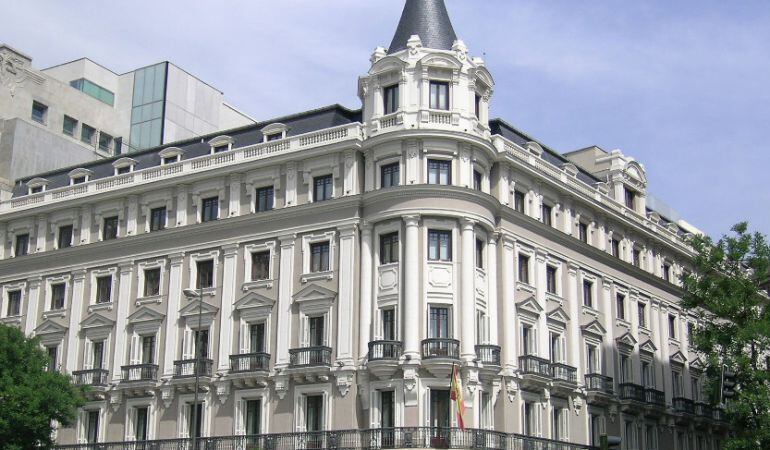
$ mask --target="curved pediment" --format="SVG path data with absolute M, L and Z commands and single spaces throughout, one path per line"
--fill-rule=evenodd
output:
M 475 70 L 476 77 L 489 88 L 493 87 L 495 83 L 493 78 L 491 74 L 487 68 L 483 66 L 478 66 Z
M 384 73 L 395 71 L 398 71 L 399 73 L 406 67 L 407 63 L 397 57 L 393 56 L 385 56 L 372 65 L 369 71 L 369 75 L 378 75 Z
M 159 156 L 162 158 L 171 157 L 175 156 L 182 155 L 184 154 L 184 150 L 178 147 L 167 147 L 159 152 Z
M 127 157 L 122 157 L 112 163 L 112 165 L 115 169 L 119 168 L 137 165 L 137 161 L 135 159 Z
M 234 138 L 226 135 L 221 135 L 216 137 L 215 137 L 208 141 L 208 144 L 212 147 L 218 147 L 226 145 L 234 144 Z
M 49 184 L 49 180 L 40 177 L 36 177 L 31 179 L 25 184 L 29 187 L 32 188 L 43 186 L 45 186 Z
M 419 61 L 420 65 L 439 68 L 450 69 L 461 69 L 463 65 L 461 61 L 452 55 L 441 53 L 429 53 Z
M 90 177 L 93 173 L 94 172 L 90 170 L 85 168 L 75 168 L 68 173 L 68 176 L 71 178 L 86 177 Z
M 648 184 L 647 183 L 646 172 L 642 165 L 635 161 L 631 161 L 627 163 L 624 171 L 626 176 L 639 182 L 644 185 Z

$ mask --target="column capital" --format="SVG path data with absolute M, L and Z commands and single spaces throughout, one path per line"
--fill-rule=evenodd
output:
M 501 237 L 501 233 L 497 231 L 492 231 L 494 232 L 489 233 L 487 237 L 487 244 L 490 245 L 497 245 L 497 244 Z
M 502 233 L 502 242 L 504 247 L 507 248 L 513 249 L 517 241 L 515 237 L 514 236 L 507 233 Z
M 120 274 L 129 274 L 133 272 L 134 266 L 134 262 L 132 261 L 128 261 L 126 262 L 122 262 L 118 264 L 118 266 Z
M 419 226 L 420 215 L 418 214 L 415 214 L 411 215 L 406 215 L 402 217 L 407 227 L 415 227 Z
M 237 255 L 238 250 L 240 246 L 235 243 L 231 243 L 233 244 L 227 244 L 222 246 L 223 253 L 225 257 L 231 257 Z
M 373 225 L 370 221 L 364 220 L 363 220 L 359 223 L 359 227 L 361 231 L 364 236 L 371 234 L 373 230 Z
M 82 269 L 78 269 L 71 271 L 71 274 L 73 278 L 73 281 L 81 281 L 85 279 L 87 271 L 86 270 L 81 268 Z
M 40 276 L 35 276 L 27 279 L 27 283 L 28 283 L 30 288 L 34 288 L 39 287 L 42 282 L 42 277 Z
M 184 253 L 177 253 L 169 255 L 169 259 L 172 266 L 176 266 L 181 265 L 183 261 L 185 256 Z
M 286 234 L 288 235 L 279 236 L 278 239 L 280 243 L 281 247 L 286 247 L 293 246 L 297 237 L 296 234 Z
M 356 223 L 352 224 L 348 224 L 340 226 L 336 229 L 339 231 L 340 235 L 341 238 L 345 238 L 355 236 L 358 227 Z
M 462 218 L 460 221 L 461 227 L 463 231 L 473 231 L 474 228 L 477 223 L 477 221 L 473 219 L 469 218 L 465 217 L 467 218 Z

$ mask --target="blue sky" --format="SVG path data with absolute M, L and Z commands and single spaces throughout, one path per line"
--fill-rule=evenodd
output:
M 720 235 L 738 220 L 748 220 L 756 230 L 770 234 L 770 190 L 767 186 L 770 158 L 770 1 L 630 1 L 446 0 L 456 30 L 474 55 L 484 55 L 497 83 L 492 112 L 562 153 L 596 143 L 607 150 L 618 148 L 646 165 L 650 192 L 669 203 L 685 219 L 712 235 Z M 357 109 L 356 79 L 367 70 L 372 49 L 389 44 L 404 3 L 399 0 L 299 0 L 157 1 L 138 0 L 121 2 L 38 0 L 0 0 L 6 13 L 0 16 L 1 40 L 31 55 L 39 68 L 86 56 L 120 73 L 167 59 L 222 90 L 229 102 L 260 120 L 337 102 Z

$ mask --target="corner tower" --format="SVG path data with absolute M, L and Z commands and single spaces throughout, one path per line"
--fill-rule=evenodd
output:
M 451 22 L 444 0 L 407 0 L 389 50 L 379 46 L 371 56 L 371 66 L 369 72 L 359 80 L 359 93 L 363 106 L 363 119 L 371 137 L 388 131 L 430 128 L 472 133 L 484 137 L 489 137 L 488 112 L 494 85 L 493 79 L 481 58 L 469 56 L 468 48 L 458 39 Z

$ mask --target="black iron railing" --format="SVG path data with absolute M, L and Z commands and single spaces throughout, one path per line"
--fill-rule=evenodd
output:
M 369 361 L 387 360 L 397 360 L 401 357 L 402 351 L 402 344 L 400 341 L 386 340 L 381 340 L 379 341 L 373 341 L 368 344 L 369 349 L 368 358 Z
M 475 348 L 476 355 L 479 361 L 483 364 L 493 366 L 500 366 L 501 362 L 501 350 L 500 346 L 494 345 L 476 345 Z
M 157 381 L 158 365 L 154 364 L 137 364 L 135 365 L 127 365 L 121 367 L 122 373 L 122 382 L 145 381 Z
M 713 416 L 712 406 L 707 403 L 701 402 L 694 402 L 694 411 L 696 415 L 701 417 L 712 418 Z
M 422 340 L 422 359 L 440 358 L 459 359 L 459 346 L 460 344 L 458 340 L 445 338 L 433 338 L 429 339 Z
M 602 392 L 608 394 L 613 394 L 614 390 L 613 383 L 613 378 L 605 375 L 595 373 L 585 374 L 585 383 L 587 391 L 597 391 Z
M 290 356 L 290 366 L 297 367 L 330 366 L 332 350 L 330 347 L 318 346 L 320 347 L 311 347 L 291 349 L 289 350 Z
M 651 388 L 645 388 L 645 401 L 649 404 L 654 406 L 665 407 L 665 392 Z
M 673 408 L 676 412 L 690 414 L 694 414 L 694 402 L 690 399 L 682 397 L 674 397 L 672 400 Z
M 317 449 L 340 450 L 375 450 L 391 448 L 436 448 L 459 449 L 526 450 L 598 450 L 591 446 L 498 432 L 487 430 L 446 428 L 415 427 L 411 428 L 387 428 L 377 429 L 307 432 L 245 436 L 209 437 L 198 438 L 196 447 L 201 450 L 294 450 Z M 172 439 L 164 440 L 67 445 L 55 446 L 56 450 L 193 450 L 192 439 Z
M 720 407 L 713 407 L 712 410 L 712 419 L 720 422 L 725 421 L 725 417 L 724 410 Z
M 269 370 L 270 354 L 262 352 L 255 352 L 257 353 L 252 353 L 233 355 L 230 356 L 230 373 L 243 373 Z
M 619 395 L 621 400 L 629 400 L 641 402 L 646 402 L 645 394 L 645 390 L 643 386 L 637 384 L 631 383 L 621 383 L 619 386 Z
M 106 386 L 108 382 L 108 370 L 104 369 L 91 369 L 85 370 L 75 371 L 72 373 L 75 383 L 82 386 Z
M 519 356 L 519 369 L 522 374 L 527 374 L 538 375 L 550 378 L 552 377 L 551 364 L 549 360 L 531 355 Z
M 195 377 L 197 370 L 197 374 L 202 377 L 212 377 L 212 371 L 213 361 L 210 359 L 200 359 L 198 363 L 196 363 L 196 359 L 187 359 L 185 360 L 180 360 L 174 361 L 174 378 L 182 378 Z
M 552 375 L 555 380 L 561 381 L 573 384 L 577 384 L 577 368 L 565 364 L 559 363 L 551 363 L 551 369 Z

